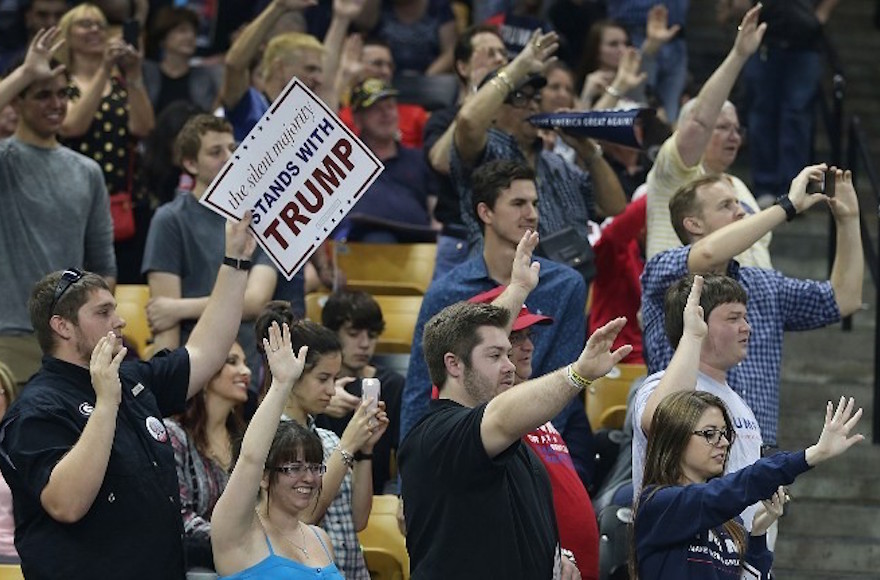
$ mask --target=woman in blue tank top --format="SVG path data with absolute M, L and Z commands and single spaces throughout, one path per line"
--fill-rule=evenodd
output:
M 325 468 L 321 442 L 315 434 L 293 421 L 279 421 L 292 387 L 303 371 L 308 347 L 302 347 L 296 357 L 292 350 L 290 331 L 286 323 L 281 330 L 274 322 L 263 345 L 273 378 L 271 385 L 245 433 L 240 454 L 225 490 L 215 506 L 212 521 L 212 541 L 216 571 L 225 579 L 311 579 L 342 580 L 343 576 L 336 567 L 328 536 L 322 529 L 300 522 L 300 513 L 313 508 L 315 498 L 320 492 Z M 256 505 L 251 499 L 258 490 Z

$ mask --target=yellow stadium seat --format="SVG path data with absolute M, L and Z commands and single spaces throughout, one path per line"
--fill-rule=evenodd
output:
M 642 364 L 617 364 L 607 375 L 596 380 L 587 388 L 586 401 L 586 412 L 591 426 L 594 431 L 605 428 L 619 429 L 623 426 L 627 408 L 627 399 L 629 391 L 634 380 L 646 374 L 646 366 Z
M 146 306 L 150 296 L 149 287 L 145 285 L 117 285 L 115 292 L 117 303 L 117 313 L 127 322 L 122 334 L 138 351 L 137 355 L 143 359 L 148 359 L 148 347 L 152 339 L 152 336 L 146 314 Z
M 397 513 L 400 499 L 393 495 L 378 495 L 373 497 L 373 503 L 367 527 L 362 531 L 358 535 L 364 551 L 365 559 L 373 580 L 409 580 L 410 574 L 409 570 L 410 566 L 405 540 L 398 527 L 397 520 Z
M 432 279 L 436 254 L 436 243 L 392 244 L 335 243 L 336 265 L 346 276 L 346 288 L 354 290 L 362 290 L 375 295 L 424 295 Z
M 20 565 L 14 564 L 0 564 L 0 580 L 24 580 L 24 577 Z
M 406 354 L 410 353 L 414 330 L 422 300 L 422 296 L 372 295 L 381 308 L 386 330 L 379 337 L 376 350 L 377 354 Z M 324 293 L 311 293 L 306 296 L 306 317 L 318 323 L 321 323 L 321 312 L 326 301 L 328 294 Z

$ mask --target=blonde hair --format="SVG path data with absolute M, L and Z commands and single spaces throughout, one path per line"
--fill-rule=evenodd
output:
M 70 51 L 70 33 L 73 23 L 85 17 L 93 15 L 106 26 L 108 22 L 103 12 L 97 5 L 89 3 L 83 3 L 73 8 L 64 14 L 58 25 L 61 35 L 65 42 L 59 47 L 54 56 L 58 61 L 70 68 L 72 64 L 72 55 Z
M 274 62 L 285 58 L 289 58 L 290 54 L 296 51 L 303 51 L 310 50 L 317 51 L 323 54 L 325 51 L 324 45 L 315 37 L 306 33 L 294 32 L 288 32 L 274 37 L 267 45 L 264 51 L 260 67 L 261 74 L 265 76 Z
M 0 361 L 0 390 L 2 390 L 2 394 L 6 401 L 7 410 L 17 397 L 17 382 L 10 368 L 4 363 Z

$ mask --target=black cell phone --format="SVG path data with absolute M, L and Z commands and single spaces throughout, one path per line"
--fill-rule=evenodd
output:
M 136 19 L 131 18 L 125 20 L 123 24 L 122 35 L 125 42 L 135 48 L 136 50 L 139 49 L 140 37 L 140 22 Z
M 836 171 L 832 169 L 827 169 L 824 173 L 823 193 L 828 197 L 831 198 L 835 196 Z

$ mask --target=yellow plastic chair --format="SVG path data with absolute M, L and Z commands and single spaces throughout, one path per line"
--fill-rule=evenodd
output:
M 374 298 L 380 306 L 385 324 L 385 329 L 379 338 L 376 350 L 377 354 L 410 354 L 415 325 L 417 320 L 422 301 L 422 296 L 374 295 Z M 306 296 L 306 317 L 315 322 L 320 323 L 322 309 L 329 295 L 325 293 L 311 293 Z
M 607 375 L 596 380 L 587 388 L 586 401 L 586 411 L 591 427 L 595 431 L 605 428 L 610 429 L 620 429 L 624 423 L 627 407 L 627 399 L 629 391 L 634 380 L 646 374 L 646 366 L 642 364 L 617 364 Z
M 367 527 L 358 534 L 363 550 L 368 569 L 373 580 L 409 580 L 410 574 L 410 564 L 404 536 L 400 532 L 397 523 L 397 513 L 400 499 L 396 496 L 392 495 L 378 495 L 373 497 L 372 509 L 369 518 Z
M 149 358 L 150 350 L 149 346 L 152 340 L 152 336 L 146 313 L 146 306 L 150 296 L 149 287 L 145 285 L 117 285 L 115 295 L 117 302 L 117 312 L 126 322 L 123 334 L 137 350 L 139 356 L 143 359 Z
M 0 564 L 0 580 L 25 580 L 19 564 Z
M 432 279 L 436 254 L 436 243 L 392 244 L 335 243 L 336 264 L 346 276 L 346 288 L 354 290 L 362 290 L 375 295 L 424 295 Z

